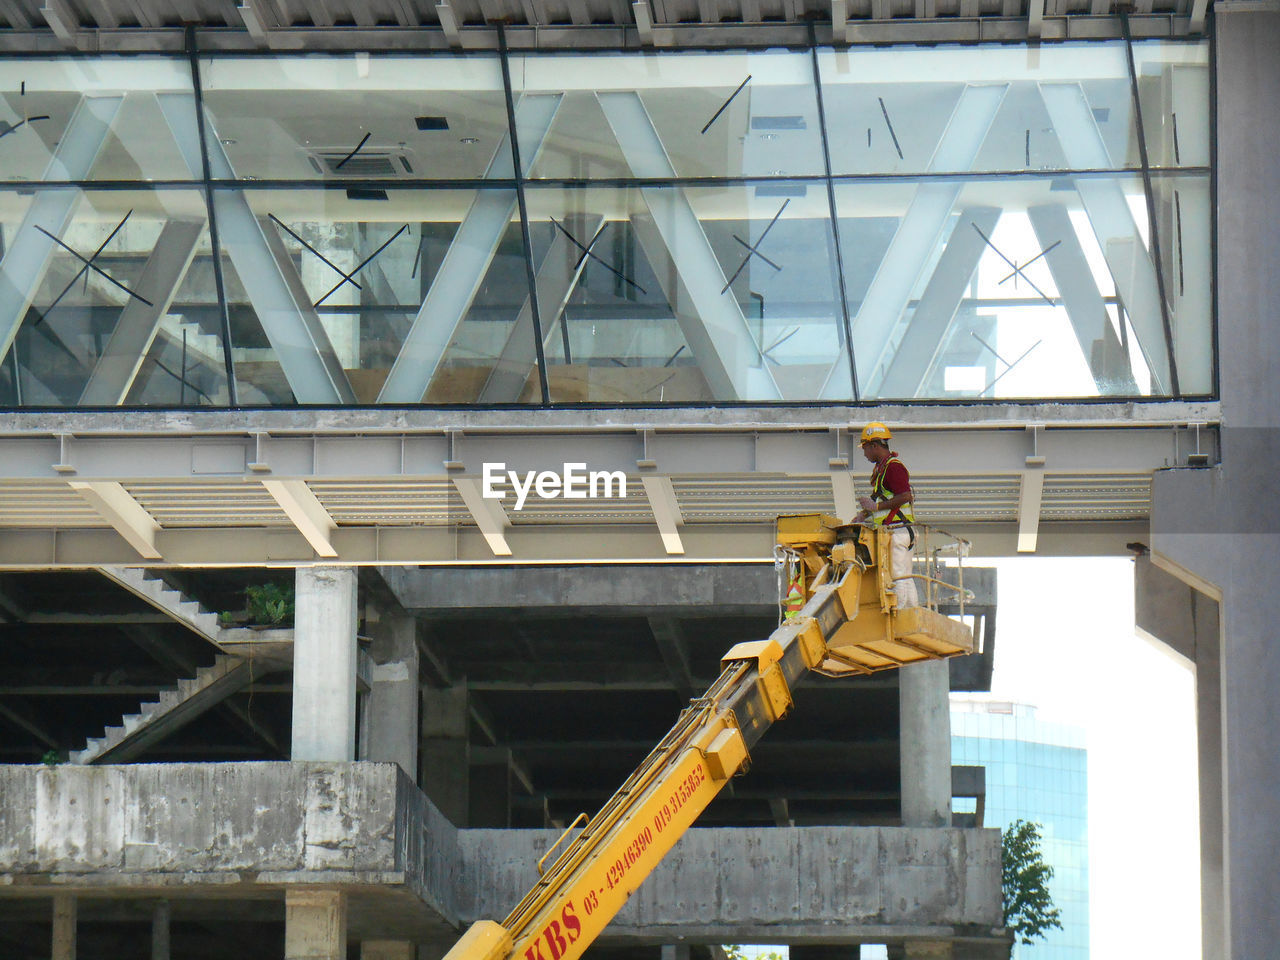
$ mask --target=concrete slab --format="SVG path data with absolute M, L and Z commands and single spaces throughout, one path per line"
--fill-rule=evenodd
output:
M 656 943 L 881 943 L 902 938 L 943 939 L 959 935 L 1000 940 L 994 929 L 1001 923 L 999 830 L 949 828 L 813 827 L 809 828 L 708 828 L 689 831 L 606 930 L 605 940 Z M 534 864 L 559 836 L 555 831 L 468 830 L 459 832 L 460 847 L 473 883 L 467 884 L 458 906 L 464 920 L 501 917 L 537 879 Z
M 536 862 L 557 837 L 555 830 L 455 830 L 394 763 L 332 763 L 161 764 L 90 767 L 0 766 L 0 917 L 14 916 L 18 899 L 48 898 L 54 890 L 80 896 L 87 916 L 132 917 L 139 901 L 164 896 L 177 917 L 205 911 L 215 903 L 247 914 L 283 916 L 285 891 L 306 886 L 345 891 L 352 938 L 447 940 L 473 918 L 502 918 L 536 880 Z M 850 943 L 959 938 L 998 948 L 1008 940 L 994 928 L 1000 923 L 1000 862 L 998 830 L 824 827 L 779 829 L 696 829 L 688 834 L 607 930 L 602 943 L 729 942 Z

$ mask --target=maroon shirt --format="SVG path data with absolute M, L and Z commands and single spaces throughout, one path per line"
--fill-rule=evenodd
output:
M 890 452 L 891 459 L 884 464 L 883 471 L 880 464 L 874 465 L 871 476 L 871 483 L 873 499 L 883 502 L 899 495 L 911 492 L 908 470 L 898 457 L 897 452 Z M 885 518 L 885 524 L 901 523 L 904 519 L 897 508 Z

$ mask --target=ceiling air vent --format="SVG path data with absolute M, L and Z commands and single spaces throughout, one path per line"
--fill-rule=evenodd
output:
M 413 176 L 413 168 L 404 151 L 394 150 L 387 151 L 363 150 L 354 155 L 348 150 L 323 150 L 312 152 L 308 157 L 314 170 L 323 176 L 350 179 L 404 178 Z

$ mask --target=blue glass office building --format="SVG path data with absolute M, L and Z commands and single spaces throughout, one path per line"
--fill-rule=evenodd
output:
M 1043 858 L 1055 870 L 1049 889 L 1060 912 L 1063 929 L 1052 931 L 1032 945 L 1018 945 L 1013 955 L 1020 960 L 1086 960 L 1089 955 L 1087 756 L 1084 731 L 1074 726 L 1041 721 L 1032 706 L 989 700 L 953 700 L 951 711 L 953 764 L 986 767 L 984 826 L 1003 829 L 1019 818 L 1041 824 Z

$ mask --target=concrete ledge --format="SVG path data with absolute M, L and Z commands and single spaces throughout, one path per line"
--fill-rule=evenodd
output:
M 90 767 L 0 766 L 0 900 L 50 896 L 56 889 L 103 901 L 155 896 L 192 899 L 283 900 L 283 890 L 301 885 L 341 887 L 349 893 L 350 930 L 419 941 L 448 939 L 474 918 L 502 918 L 536 880 L 536 862 L 559 834 L 541 830 L 456 830 L 396 765 L 384 763 L 283 763 L 151 764 Z M 1000 851 L 998 830 L 822 827 L 781 829 L 695 829 L 685 836 L 604 934 L 604 943 L 761 942 L 822 944 L 956 939 L 1007 954 L 1007 938 L 1000 931 Z
M 456 831 L 396 765 L 387 763 L 281 763 L 149 764 L 88 767 L 0 766 L 0 896 L 47 895 L 49 886 L 104 895 L 136 896 L 162 887 L 168 895 L 262 896 L 295 885 L 337 885 L 377 890 L 418 905 L 411 926 L 454 928 L 458 921 L 454 898 L 459 870 Z
M 944 939 L 961 934 L 991 937 L 1001 921 L 999 830 L 946 828 L 813 827 L 809 828 L 706 828 L 690 830 L 607 929 L 605 939 L 669 943 L 680 937 L 686 942 L 835 943 L 878 942 L 907 938 Z M 467 830 L 458 835 L 469 878 L 458 904 L 464 921 L 503 916 L 537 879 L 534 864 L 559 836 L 555 831 Z

